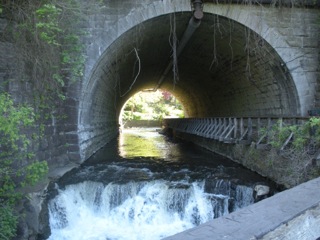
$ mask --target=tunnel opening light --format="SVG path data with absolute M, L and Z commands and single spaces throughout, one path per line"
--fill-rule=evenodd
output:
M 141 120 L 148 121 L 160 121 L 164 118 L 182 118 L 185 116 L 183 107 L 179 100 L 174 96 L 171 92 L 163 90 L 151 91 L 150 89 L 146 89 L 139 92 L 134 95 L 128 100 L 126 102 L 122 108 L 120 113 L 119 120 L 120 125 L 124 126 L 129 121 L 137 121 Z

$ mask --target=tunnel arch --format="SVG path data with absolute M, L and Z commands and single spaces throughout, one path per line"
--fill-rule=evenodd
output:
M 212 9 L 209 4 L 208 8 L 204 8 L 205 15 L 199 28 L 180 57 L 178 62 L 180 79 L 177 85 L 172 84 L 172 74 L 168 75 L 160 88 L 173 92 L 185 107 L 186 114 L 191 117 L 228 116 L 268 116 L 281 115 L 291 116 L 301 114 L 300 103 L 300 95 L 295 82 L 286 66 L 285 61 L 271 44 L 274 40 L 270 36 L 270 28 L 264 24 L 255 22 L 256 16 L 250 20 L 245 9 L 234 11 L 232 5 L 227 7 L 215 5 Z M 78 129 L 81 157 L 85 159 L 116 135 L 118 131 L 118 118 L 122 106 L 130 97 L 141 89 L 152 88 L 156 85 L 170 59 L 171 49 L 168 39 L 170 32 L 170 14 L 175 13 L 177 32 L 177 36 L 181 36 L 191 15 L 190 6 L 186 1 L 181 1 L 181 5 L 172 5 L 167 0 L 160 11 L 155 6 L 161 7 L 159 2 L 155 2 L 154 9 L 158 10 L 153 14 L 146 8 L 136 10 L 145 18 L 140 22 L 132 15 L 123 21 L 132 22 L 117 33 L 112 42 L 99 47 L 99 53 L 90 73 L 86 72 L 80 102 Z M 282 45 L 286 43 L 279 38 L 276 43 Z M 214 34 L 218 34 L 220 39 L 214 39 Z M 219 47 L 220 53 L 212 55 Z M 248 44 L 253 44 L 252 48 L 245 48 Z M 141 68 L 137 69 L 137 62 L 141 64 Z M 119 25 L 124 26 L 120 19 Z M 133 84 L 136 76 L 138 80 Z

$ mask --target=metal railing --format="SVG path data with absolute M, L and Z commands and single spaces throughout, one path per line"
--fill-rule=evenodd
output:
M 164 119 L 163 122 L 164 127 L 174 129 L 172 130 L 195 135 L 210 139 L 212 139 L 226 143 L 231 143 L 250 144 L 254 142 L 258 145 L 263 146 L 268 144 L 268 132 L 276 123 L 280 127 L 283 125 L 301 125 L 310 119 L 307 117 L 285 117 L 281 118 L 277 117 L 218 117 L 214 118 L 194 118 Z M 265 131 L 261 131 L 261 129 L 265 129 Z

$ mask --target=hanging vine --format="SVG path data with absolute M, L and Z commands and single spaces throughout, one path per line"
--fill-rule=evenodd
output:
M 229 18 L 229 46 L 231 53 L 230 67 L 231 71 L 233 66 L 232 63 L 233 65 L 234 54 L 232 44 L 232 32 L 234 31 L 234 27 L 233 20 L 232 22 Z
M 120 95 L 120 97 L 123 97 L 129 93 L 132 89 L 132 88 L 140 74 L 141 68 L 141 63 L 140 58 L 138 54 L 138 52 L 136 48 L 134 48 L 131 52 L 135 51 L 134 52 L 136 57 L 136 62 L 135 60 L 133 75 L 134 73 L 136 68 L 136 64 L 138 64 L 138 69 L 133 81 L 128 89 L 124 94 Z
M 176 33 L 176 17 L 174 12 L 171 16 L 170 14 L 170 28 L 169 43 L 171 47 L 172 51 L 172 56 L 171 54 L 172 62 L 173 80 L 173 84 L 176 85 L 179 80 L 178 61 L 177 51 L 177 47 L 178 39 Z
M 214 64 L 218 65 L 217 50 L 216 44 L 217 46 L 216 39 L 216 34 L 217 36 L 216 29 L 217 25 L 216 20 L 214 17 L 214 22 L 212 28 L 213 26 L 213 59 L 209 68 L 211 70 Z M 217 17 L 218 19 L 218 16 Z

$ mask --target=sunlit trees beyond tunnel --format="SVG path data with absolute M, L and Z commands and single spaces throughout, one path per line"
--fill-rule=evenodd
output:
M 124 123 L 129 120 L 160 120 L 166 117 L 173 118 L 177 118 L 184 117 L 183 107 L 179 101 L 168 91 L 150 91 L 146 90 L 140 92 L 136 94 L 128 100 L 125 104 L 122 109 L 122 113 L 120 116 L 120 122 Z

